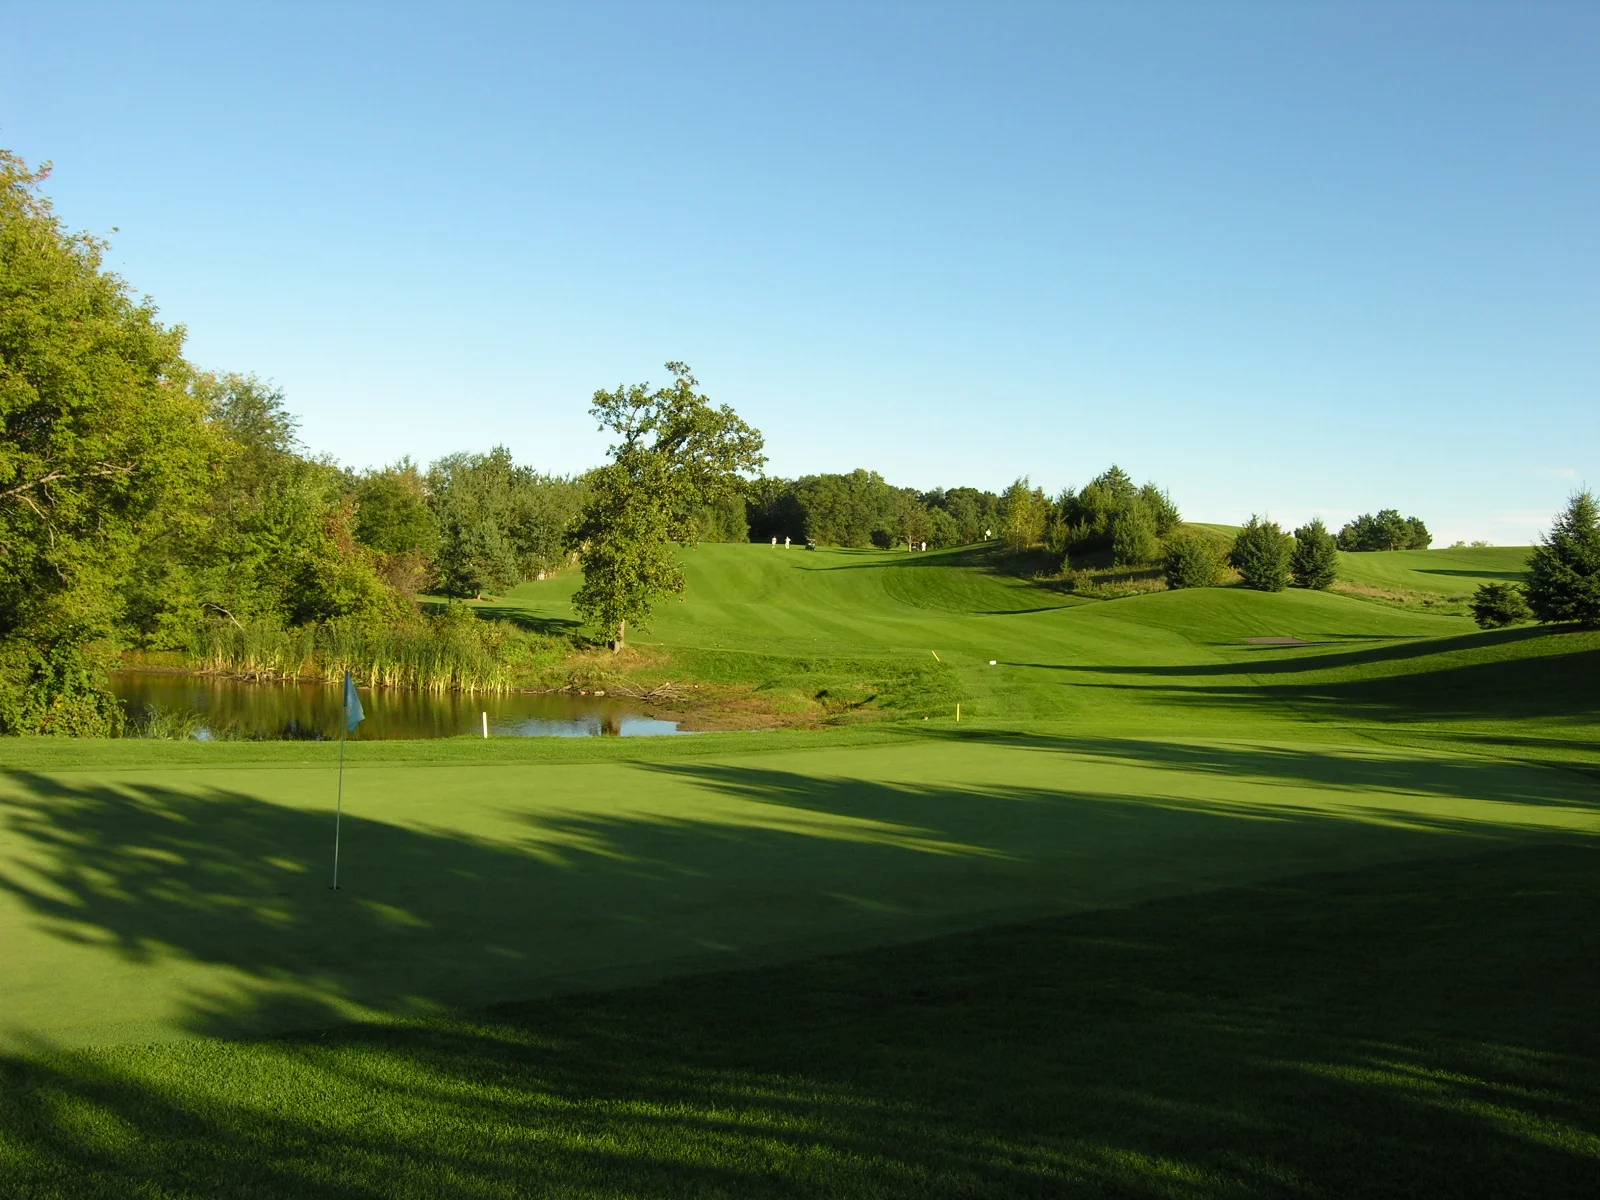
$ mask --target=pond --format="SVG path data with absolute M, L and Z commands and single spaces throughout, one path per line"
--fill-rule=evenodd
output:
M 444 693 L 362 688 L 359 693 L 366 716 L 351 740 L 439 738 L 482 735 L 483 713 L 487 713 L 490 736 L 538 737 L 655 736 L 679 734 L 678 722 L 654 718 L 630 700 L 559 693 L 543 694 Z M 111 689 L 122 700 L 135 727 L 158 723 L 167 735 L 211 740 L 216 738 L 321 740 L 338 737 L 342 712 L 342 691 L 338 685 L 311 683 L 256 683 L 218 677 L 120 670 L 111 674 Z

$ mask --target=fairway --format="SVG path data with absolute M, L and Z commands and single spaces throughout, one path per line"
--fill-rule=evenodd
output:
M 354 1071 L 414 1081 L 379 1104 L 368 1081 L 347 1097 L 396 1130 L 414 1121 L 439 1130 L 438 1154 L 481 1123 L 443 1098 L 468 1078 L 531 1096 L 570 1068 L 534 1067 L 531 1047 L 569 1046 L 585 1074 L 664 1107 L 648 1133 L 591 1112 L 578 1123 L 610 1148 L 586 1168 L 568 1161 L 573 1118 L 537 1106 L 519 1113 L 503 1158 L 457 1154 L 460 1178 L 416 1187 L 516 1195 L 517 1138 L 545 1128 L 564 1195 L 674 1191 L 651 1163 L 680 1159 L 696 1194 L 783 1193 L 786 1179 L 840 1194 L 1047 1194 L 1066 1184 L 1144 1194 L 1270 1194 L 1279 1188 L 1201 1144 L 1247 1145 L 1311 1179 L 1320 1168 L 1288 1139 L 1191 1116 L 1194 1143 L 1130 1114 L 1123 1150 L 1092 1153 L 1018 1117 L 1008 1078 L 1089 1138 L 1118 1138 L 1092 1115 L 1094 1089 L 1031 1075 L 1019 1031 L 1088 1022 L 1038 1039 L 1068 1080 L 1122 1071 L 1123 1086 L 1252 1107 L 1258 1086 L 1362 1139 L 1368 1097 L 1393 1088 L 1400 1058 L 1504 1081 L 1493 1105 L 1450 1109 L 1460 1145 L 1516 1122 L 1542 1150 L 1535 1176 L 1556 1195 L 1600 1161 L 1593 1094 L 1575 1082 L 1597 1060 L 1591 1034 L 1573 1043 L 1573 963 L 1527 957 L 1596 923 L 1588 859 L 1600 822 L 1595 676 L 1600 634 L 1533 629 L 1480 633 L 1467 621 L 1320 593 L 1208 589 L 1084 604 L 1004 573 L 970 550 L 921 555 L 710 545 L 684 552 L 690 587 L 645 634 L 649 649 L 731 677 L 844 680 L 914 663 L 913 683 L 835 729 L 715 734 L 666 742 L 352 742 L 345 776 L 341 891 L 328 889 L 337 749 L 329 745 L 9 741 L 0 781 L 0 1032 L 15 1085 L 0 1132 L 0 1179 L 22 1180 L 6 1194 L 114 1194 L 119 1170 L 161 1170 L 118 1131 L 132 1124 L 196 1165 L 166 1175 L 168 1194 L 367 1194 L 402 1143 L 368 1143 L 364 1165 L 332 1165 L 354 1134 L 299 1107 L 296 1090 L 345 1095 Z M 1411 921 L 1416 952 L 1466 989 L 1473 957 L 1543 979 L 1550 1002 L 1522 1051 L 1494 1004 L 1426 999 L 1427 1020 L 1406 1006 L 1422 985 L 1384 929 Z M 1254 1022 L 1253 1049 L 1216 1034 L 1186 1046 L 1175 1025 L 1136 1029 L 1096 988 L 1170 989 L 1169 968 L 1216 981 L 1216 963 L 1259 988 L 1260 1004 L 1193 996 L 1160 1020 Z M 262 1137 L 295 1139 L 307 1148 L 253 1193 L 222 1150 L 200 1152 L 173 1131 L 234 1077 L 213 1141 L 247 1158 Z M 1300 1053 L 1340 1057 L 1342 1099 L 1261 1077 L 1267 1057 Z M 532 623 L 569 622 L 570 578 L 521 586 L 498 609 Z M 1344 1011 L 1358 1027 L 1399 1040 L 1381 1068 L 1327 1042 Z M 901 1046 L 895 1067 L 866 1046 L 866 996 L 883 995 L 905 1023 L 871 1036 Z M 920 1124 L 907 1114 L 935 1090 L 978 1081 L 973 1107 Z M 1142 1083 L 1119 1066 L 1130 1036 L 1167 1047 Z M 1391 1180 L 1462 1182 L 1431 1150 Z M 609 1037 L 633 1029 L 643 1075 L 625 1082 Z M 1014 994 L 941 991 L 975 972 L 1011 979 Z M 762 1142 L 737 1131 L 769 1103 L 788 1111 Z M 860 1112 L 827 1107 L 808 1088 L 862 1088 Z M 1474 889 L 1483 878 L 1522 898 L 1514 921 Z M 886 1148 L 905 1138 L 944 1166 L 923 1174 Z M 714 1138 L 684 1115 L 699 1105 L 735 1116 Z M 1493 1159 L 1512 1179 L 1527 1165 L 1498 1133 Z M 720 1061 L 672 1101 L 661 1080 Z M 919 1025 L 952 1049 L 935 1062 L 908 1032 Z M 1336 958 L 1318 961 L 1305 938 L 1319 921 Z M 799 1025 L 775 1031 L 770 1007 L 793 1003 Z M 796 1082 L 794 1053 L 834 1081 Z M 1152 960 L 1131 950 L 1148 944 L 1190 947 Z M 523 1048 L 491 1070 L 496 1039 Z M 1306 646 L 1254 646 L 1258 636 L 1294 636 Z M 1272 966 L 1295 959 L 1305 993 Z M 1467 1061 L 1497 1038 L 1496 1067 Z M 1493 916 L 1465 929 L 1467 898 Z M 1177 967 L 1199 939 L 1214 957 Z M 104 1173 L 74 1174 L 86 1154 Z

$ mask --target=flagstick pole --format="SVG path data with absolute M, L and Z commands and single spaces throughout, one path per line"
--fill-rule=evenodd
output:
M 338 873 L 340 834 L 340 828 L 342 817 L 342 777 L 345 753 L 345 742 L 348 729 L 348 700 L 345 701 L 345 718 L 341 724 L 340 751 L 336 813 L 336 825 L 333 866 L 333 879 L 331 890 L 338 890 Z

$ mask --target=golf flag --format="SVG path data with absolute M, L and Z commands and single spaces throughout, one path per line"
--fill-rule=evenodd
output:
M 346 719 L 346 732 L 353 733 L 358 725 L 364 720 L 364 711 L 350 672 L 346 670 L 344 680 L 344 703 Z
M 340 738 L 340 746 L 333 867 L 332 890 L 339 890 L 338 878 L 340 833 L 342 818 L 342 783 L 344 760 L 344 745 L 347 733 L 352 733 L 364 718 L 364 712 L 351 673 L 347 670 L 344 677 L 344 693 L 345 727 Z

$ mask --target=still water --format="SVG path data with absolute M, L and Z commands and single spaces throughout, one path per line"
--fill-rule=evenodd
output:
M 482 714 L 487 712 L 490 736 L 536 737 L 653 736 L 680 734 L 677 722 L 652 718 L 627 700 L 559 694 L 440 694 L 394 689 L 360 689 L 366 719 L 351 736 L 353 740 L 435 738 L 482 734 Z M 256 683 L 213 677 L 126 671 L 112 673 L 110 685 L 136 723 L 152 708 L 168 714 L 190 714 L 191 736 L 206 740 L 217 738 L 321 739 L 338 737 L 342 712 L 342 689 L 336 685 L 305 683 Z

